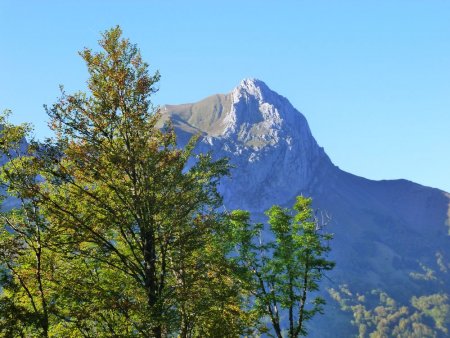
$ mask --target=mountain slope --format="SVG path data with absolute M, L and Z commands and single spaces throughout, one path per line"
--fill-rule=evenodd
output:
M 401 302 L 407 302 L 414 295 L 436 292 L 443 289 L 449 294 L 449 286 L 435 286 L 430 282 L 410 277 L 424 266 L 432 268 L 438 276 L 441 270 L 436 261 L 436 254 L 440 255 L 448 262 L 450 255 L 449 219 L 450 215 L 450 195 L 443 191 L 419 185 L 405 180 L 373 181 L 347 173 L 334 166 L 329 158 L 313 137 L 306 120 L 286 99 L 268 88 L 261 80 L 245 79 L 230 94 L 212 96 L 193 104 L 163 106 L 162 112 L 166 119 L 171 117 L 183 143 L 193 134 L 201 133 L 202 137 L 197 151 L 212 151 L 216 157 L 229 157 L 234 167 L 231 179 L 224 179 L 221 186 L 225 206 L 230 209 L 239 208 L 251 210 L 257 219 L 263 219 L 263 211 L 275 203 L 290 207 L 298 194 L 313 196 L 314 206 L 330 215 L 332 219 L 329 230 L 336 235 L 332 243 L 333 257 L 338 264 L 331 274 L 326 286 L 334 288 L 341 284 L 349 284 L 355 291 L 366 292 L 375 289 L 384 290 Z M 322 337 L 328 335 L 320 327 L 323 321 L 335 328 L 330 336 L 338 333 L 342 336 L 348 335 L 352 329 L 332 313 L 336 311 L 335 305 L 330 304 L 325 316 L 315 321 L 312 330 L 314 335 Z M 436 276 L 435 280 L 447 277 Z

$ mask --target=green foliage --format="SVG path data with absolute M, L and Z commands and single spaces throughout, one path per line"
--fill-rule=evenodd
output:
M 70 337 L 134 336 L 155 337 L 178 335 L 185 337 L 217 336 L 225 326 L 231 336 L 239 336 L 249 324 L 241 305 L 240 282 L 233 272 L 233 266 L 227 258 L 229 248 L 217 239 L 227 231 L 223 215 L 216 210 L 222 201 L 216 189 L 220 178 L 228 173 L 227 160 L 213 161 L 210 154 L 193 155 L 196 137 L 183 149 L 177 148 L 175 132 L 169 123 L 162 131 L 155 126 L 161 116 L 151 104 L 150 97 L 155 92 L 159 74 L 149 75 L 147 64 L 143 62 L 136 46 L 121 38 L 121 30 L 117 27 L 104 33 L 100 45 L 103 50 L 97 53 L 87 48 L 80 54 L 85 61 L 90 75 L 88 82 L 89 93 L 68 94 L 63 90 L 58 101 L 47 109 L 56 138 L 42 143 L 31 141 L 29 147 L 24 147 L 24 140 L 31 131 L 27 125 L 13 126 L 3 117 L 0 148 L 8 162 L 1 170 L 1 179 L 10 194 L 23 203 L 21 208 L 2 213 L 0 267 L 2 275 L 0 313 L 1 332 L 6 335 Z
M 311 298 L 313 293 L 319 290 L 319 283 L 326 271 L 330 270 L 334 267 L 334 263 L 326 259 L 326 255 L 330 249 L 328 245 L 331 235 L 323 232 L 312 213 L 311 199 L 299 196 L 294 206 L 295 215 L 289 210 L 275 205 L 267 211 L 269 231 L 265 232 L 264 236 L 274 236 L 269 240 L 263 239 L 263 225 L 250 223 L 250 213 L 243 211 L 236 211 L 231 214 L 231 225 L 236 246 L 236 259 L 249 283 L 248 287 L 254 299 L 251 309 L 258 317 L 269 316 L 273 330 L 278 337 L 282 337 L 284 328 L 283 323 L 288 322 L 287 333 L 289 337 L 297 337 L 306 334 L 305 322 L 310 319 L 317 313 L 322 313 L 324 300 L 317 296 Z
M 422 263 L 419 263 L 422 272 L 412 272 L 410 273 L 410 277 L 417 280 L 430 281 L 436 280 L 435 272 L 433 270 Z
M 379 290 L 375 290 L 364 295 L 351 292 L 347 285 L 342 285 L 338 290 L 332 289 L 329 290 L 331 297 L 340 304 L 342 310 L 352 312 L 353 316 L 352 324 L 358 328 L 358 336 L 362 338 L 367 337 L 373 338 L 378 337 L 438 337 L 447 332 L 442 325 L 442 321 L 444 317 L 448 317 L 448 304 L 446 295 L 437 294 L 411 299 L 411 305 L 403 305 L 399 304 L 385 292 Z M 428 320 L 435 315 L 435 326 Z
M 413 295 L 410 304 L 401 305 L 386 293 L 379 290 L 372 290 L 372 292 L 364 294 L 354 293 L 350 291 L 347 285 L 342 285 L 338 290 L 330 289 L 329 292 L 332 298 L 339 303 L 342 310 L 353 313 L 353 319 L 352 324 L 358 328 L 358 337 L 389 337 L 393 336 L 398 337 L 442 337 L 447 335 L 449 323 L 449 304 L 447 294 L 440 293 L 417 297 Z
M 150 75 L 137 47 L 121 37 L 121 30 L 117 27 L 104 33 L 100 42 L 101 52 L 86 49 L 80 53 L 89 71 L 88 93 L 67 94 L 61 87 L 61 96 L 55 104 L 46 108 L 55 137 L 41 142 L 32 140 L 29 124 L 14 126 L 8 122 L 8 111 L 0 119 L 0 151 L 6 163 L 0 169 L 0 179 L 6 198 L 15 198 L 19 206 L 0 212 L 0 335 L 10 337 L 234 337 L 270 332 L 261 321 L 269 315 L 277 336 L 281 337 L 286 315 L 289 323 L 288 336 L 293 337 L 306 334 L 304 323 L 322 310 L 323 298 L 313 296 L 325 271 L 333 269 L 334 263 L 326 259 L 331 236 L 324 233 L 312 214 L 310 199 L 299 197 L 292 211 L 275 206 L 267 211 L 272 240 L 262 241 L 263 224 L 251 224 L 249 212 L 235 211 L 230 215 L 220 212 L 221 198 L 217 190 L 219 181 L 230 170 L 226 159 L 213 161 L 211 154 L 194 155 L 193 151 L 198 137 L 193 138 L 180 150 L 170 121 L 162 130 L 156 125 L 162 117 L 151 102 L 151 95 L 156 92 L 159 73 Z M 432 312 L 432 308 L 418 300 L 417 304 Z
M 435 327 L 447 335 L 450 322 L 450 306 L 448 296 L 447 294 L 432 294 L 432 295 L 417 297 L 413 296 L 411 300 L 411 304 L 419 311 L 424 314 L 432 318 L 435 324 Z

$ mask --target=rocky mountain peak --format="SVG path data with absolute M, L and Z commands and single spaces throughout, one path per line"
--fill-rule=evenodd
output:
M 216 157 L 229 157 L 232 165 L 239 169 L 240 174 L 232 175 L 231 181 L 223 183 L 222 192 L 228 206 L 233 207 L 235 201 L 232 197 L 237 193 L 245 200 L 244 207 L 251 210 L 269 206 L 276 195 L 280 202 L 290 200 L 310 186 L 320 171 L 326 170 L 332 165 L 328 157 L 313 137 L 305 117 L 284 97 L 269 88 L 263 81 L 255 79 L 245 79 L 228 94 L 216 94 L 195 103 L 180 105 L 168 105 L 163 108 L 163 115 L 172 120 L 178 132 L 180 139 L 185 140 L 189 139 L 190 135 L 199 133 L 203 135 L 198 147 L 199 152 L 211 150 Z
M 218 108 L 218 98 L 211 97 L 202 101 L 202 106 L 208 102 L 209 110 L 204 109 L 204 116 L 218 116 L 207 128 L 201 127 L 206 134 L 202 141 L 202 149 L 211 149 L 219 157 L 227 157 L 232 159 L 232 164 L 239 168 L 240 172 L 248 172 L 253 174 L 236 176 L 229 182 L 223 185 L 225 200 L 230 201 L 230 207 L 233 202 L 229 195 L 229 190 L 246 197 L 246 208 L 252 209 L 262 205 L 268 205 L 275 195 L 279 196 L 281 201 L 291 199 L 303 189 L 307 189 L 314 177 L 319 165 L 328 167 L 331 163 L 322 148 L 320 148 L 312 135 L 305 117 L 284 97 L 269 88 L 263 81 L 255 79 L 245 79 L 228 94 L 221 98 L 221 102 L 227 102 L 228 106 L 223 105 Z M 296 182 L 293 186 L 285 177 L 295 177 Z M 195 103 L 190 110 L 196 110 Z M 220 110 L 220 115 L 215 113 Z M 194 120 L 189 118 L 189 123 Z
M 245 203 L 239 206 L 252 210 L 268 207 L 276 195 L 280 202 L 290 200 L 310 186 L 319 172 L 333 166 L 328 157 L 313 137 L 305 117 L 284 97 L 269 88 L 263 81 L 255 79 L 245 79 L 228 94 L 216 94 L 195 103 L 179 105 L 168 105 L 163 108 L 163 117 L 172 119 L 181 141 L 186 141 L 193 134 L 203 134 L 202 138 L 198 145 L 198 152 L 212 150 L 215 156 L 229 158 L 232 165 L 239 169 L 240 175 L 232 173 L 232 179 L 222 185 L 224 198 L 228 207 L 234 207 L 233 195 L 238 194 Z
M 237 87 L 234 88 L 233 93 L 238 93 L 242 94 L 246 93 L 247 95 L 255 97 L 264 102 L 264 98 L 271 95 L 273 93 L 267 85 L 262 81 L 258 79 L 252 78 L 244 78 Z
M 293 107 L 287 99 L 273 91 L 262 80 L 252 79 L 244 79 L 238 86 L 234 88 L 230 94 L 231 98 L 231 105 L 229 110 L 223 120 L 223 137 L 233 137 L 247 146 L 253 147 L 257 149 L 269 145 L 274 145 L 284 138 L 294 139 L 297 138 L 310 138 L 312 137 L 306 120 L 302 114 Z

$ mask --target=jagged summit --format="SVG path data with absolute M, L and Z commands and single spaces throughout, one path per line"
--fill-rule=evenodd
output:
M 249 98 L 254 99 L 261 103 L 270 103 L 276 105 L 283 105 L 290 104 L 287 99 L 271 89 L 266 83 L 261 80 L 254 78 L 245 78 L 232 90 L 231 94 L 237 99 L 241 97 L 249 99 Z M 281 111 L 282 115 L 285 112 Z
M 211 148 L 216 156 L 232 158 L 232 163 L 242 172 L 252 172 L 251 176 L 234 176 L 233 180 L 224 185 L 224 189 L 237 192 L 243 196 L 248 196 L 246 207 L 250 209 L 263 205 L 268 205 L 273 198 L 274 191 L 282 201 L 290 199 L 297 194 L 299 190 L 310 186 L 319 163 L 326 167 L 331 164 L 327 156 L 317 143 L 312 135 L 305 117 L 284 97 L 269 88 L 263 81 L 255 79 L 245 79 L 228 94 L 219 94 L 208 97 L 196 103 L 180 105 L 168 105 L 163 108 L 163 113 L 166 117 L 171 118 L 182 137 L 198 133 L 204 134 L 199 146 L 200 151 Z M 285 180 L 288 176 L 296 178 L 295 186 L 290 180 Z
M 269 144 L 273 145 L 279 141 L 282 133 L 287 137 L 293 138 L 302 137 L 312 137 L 306 120 L 302 114 L 294 108 L 286 98 L 271 90 L 263 81 L 255 79 L 243 79 L 239 85 L 232 90 L 231 95 L 231 106 L 229 112 L 224 120 L 224 126 L 223 135 L 229 137 L 237 134 L 237 139 L 250 146 L 261 147 Z
M 266 84 L 266 83 L 261 80 L 254 78 L 246 78 L 241 81 L 239 85 L 233 89 L 233 92 L 237 91 L 240 92 L 246 92 L 250 95 L 252 95 L 262 100 L 273 92 Z
M 286 98 L 273 91 L 262 81 L 257 79 L 248 78 L 243 80 L 228 94 L 216 94 L 195 103 L 178 105 L 166 105 L 163 109 L 163 114 L 174 121 L 178 128 L 189 133 L 202 133 L 211 138 L 229 138 L 241 143 L 245 146 L 257 149 L 269 145 L 274 145 L 282 139 L 313 138 L 306 120 L 302 114 L 292 106 Z

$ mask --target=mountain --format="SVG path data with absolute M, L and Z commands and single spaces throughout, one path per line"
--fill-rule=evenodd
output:
M 450 294 L 450 285 L 447 273 L 450 269 L 450 194 L 438 189 L 430 188 L 405 180 L 391 180 L 373 181 L 347 173 L 335 166 L 313 137 L 305 117 L 291 105 L 289 101 L 272 90 L 262 81 L 253 79 L 244 79 L 231 93 L 214 95 L 196 103 L 177 105 L 167 105 L 161 108 L 165 120 L 171 118 L 182 143 L 195 134 L 202 134 L 197 151 L 212 151 L 215 157 L 228 157 L 234 167 L 231 178 L 224 179 L 221 185 L 225 207 L 231 209 L 239 208 L 251 211 L 256 219 L 264 220 L 263 212 L 274 203 L 291 207 L 296 196 L 301 194 L 312 197 L 315 208 L 332 218 L 328 230 L 335 234 L 332 243 L 332 257 L 338 265 L 329 275 L 323 287 L 336 289 L 345 284 L 356 293 L 367 294 L 374 290 L 380 290 L 388 294 L 399 304 L 410 306 L 410 298 L 435 294 Z M 325 315 L 313 321 L 311 328 L 312 336 L 323 337 L 348 336 L 357 332 L 350 325 L 351 313 L 339 313 L 339 305 L 329 298 Z M 434 317 L 424 321 L 431 326 Z M 446 319 L 450 323 L 449 313 L 445 313 Z M 410 313 L 417 309 L 411 306 Z M 437 334 L 446 334 L 441 330 Z
M 227 208 L 243 208 L 258 212 L 271 206 L 275 200 L 283 204 L 293 199 L 300 191 L 309 189 L 319 170 L 334 167 L 323 149 L 319 147 L 312 135 L 305 118 L 283 97 L 270 90 L 262 81 L 246 79 L 228 95 L 215 95 L 194 104 L 174 106 L 168 105 L 163 108 L 164 115 L 171 118 L 182 137 L 183 142 L 193 133 L 202 133 L 203 137 L 198 150 L 202 151 L 213 150 L 214 155 L 222 157 L 230 157 L 233 165 L 237 168 L 231 178 L 222 185 Z M 236 195 L 242 196 L 239 200 L 233 199 Z M 294 185 L 292 179 L 296 180 Z

